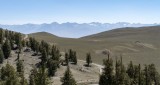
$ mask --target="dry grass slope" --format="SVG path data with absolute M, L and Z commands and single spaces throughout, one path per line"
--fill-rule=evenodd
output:
M 93 62 L 95 62 L 101 64 L 102 64 L 102 60 L 106 58 L 106 54 L 105 56 L 103 53 L 106 49 L 110 51 L 111 51 L 113 59 L 115 59 L 115 56 L 118 56 L 123 55 L 123 57 L 125 64 L 129 63 L 130 60 L 137 64 L 141 63 L 142 64 L 148 64 L 152 63 L 156 64 L 157 67 L 160 72 L 160 65 L 159 67 L 160 61 L 160 26 L 151 26 L 153 27 L 149 27 L 131 28 L 124 28 L 116 29 L 100 33 L 84 37 L 77 39 L 65 38 L 61 38 L 51 34 L 43 32 L 31 34 L 29 36 L 35 37 L 38 40 L 43 40 L 47 41 L 51 43 L 57 44 L 58 47 L 64 52 L 71 48 L 72 49 L 76 50 L 78 53 L 78 58 L 81 59 L 85 59 L 85 55 L 87 52 L 91 52 L 93 57 Z

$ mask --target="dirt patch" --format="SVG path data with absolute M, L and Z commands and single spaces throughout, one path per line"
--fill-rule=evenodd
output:
M 135 43 L 136 45 L 140 47 L 152 49 L 158 49 L 153 45 L 148 43 L 136 42 Z

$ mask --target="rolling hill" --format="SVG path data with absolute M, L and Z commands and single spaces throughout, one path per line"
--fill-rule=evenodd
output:
M 29 36 L 34 36 L 36 39 L 41 40 L 45 40 L 51 43 L 56 43 L 61 50 L 65 52 L 66 51 L 71 48 L 72 49 L 76 50 L 78 54 L 78 58 L 81 59 L 85 60 L 85 54 L 90 51 L 93 57 L 93 62 L 95 62 L 101 64 L 103 59 L 107 58 L 107 56 L 103 54 L 106 52 L 110 52 L 112 56 L 111 56 L 115 61 L 115 57 L 118 56 L 118 57 L 122 55 L 126 65 L 131 60 L 135 63 L 148 64 L 153 63 L 157 65 L 159 72 L 160 70 L 160 65 L 159 67 L 160 61 L 160 37 L 159 39 L 160 33 L 160 26 L 149 26 L 151 27 L 128 28 L 124 28 L 116 29 L 88 36 L 83 37 L 78 39 L 68 38 L 55 37 L 55 36 L 48 33 L 41 32 L 39 33 L 30 34 Z

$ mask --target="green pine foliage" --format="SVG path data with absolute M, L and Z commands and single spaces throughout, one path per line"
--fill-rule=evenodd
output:
M 62 85 L 77 85 L 75 79 L 74 79 L 70 70 L 70 68 L 71 67 L 67 66 L 67 69 L 64 74 L 64 77 L 61 78 Z
M 104 65 L 103 72 L 100 76 L 99 83 L 99 85 L 160 85 L 160 76 L 156 69 L 154 64 L 147 65 L 146 64 L 144 69 L 141 69 L 141 65 L 140 64 L 138 65 L 133 65 L 132 61 L 128 64 L 127 71 L 124 65 L 123 64 L 122 57 L 121 60 L 117 60 L 116 58 L 115 70 L 114 72 L 113 63 L 112 59 L 108 58 L 109 59 L 104 60 Z
M 43 65 L 45 65 L 47 61 L 47 53 L 45 49 L 44 48 L 42 52 L 41 63 Z
M 18 60 L 16 65 L 17 67 L 17 72 L 19 73 L 23 73 L 24 72 L 24 68 L 23 61 L 22 60 Z
M 36 79 L 38 72 L 36 68 L 35 68 L 30 71 L 31 73 L 29 77 L 29 85 L 36 85 Z
M 50 84 L 48 76 L 47 77 L 48 73 L 47 74 L 46 69 L 44 65 L 40 67 L 35 77 L 35 85 L 49 85 Z
M 2 49 L 0 47 L 0 64 L 2 64 L 4 60 L 4 55 Z
M 1 79 L 2 81 L 0 82 L 4 83 L 1 85 L 20 85 L 20 84 L 17 74 L 15 70 L 12 66 L 7 63 L 5 67 L 2 67 L 1 72 Z
M 52 77 L 56 75 L 55 74 L 57 70 L 58 66 L 56 65 L 59 64 L 55 61 L 51 59 L 48 61 L 48 76 Z
M 27 41 L 23 40 L 20 42 L 22 43 L 22 47 L 26 47 L 26 42 Z
M 20 53 L 22 49 L 22 37 L 21 33 L 15 33 L 14 37 L 15 35 L 15 43 L 17 46 Z
M 68 55 L 69 62 L 70 62 L 76 65 L 77 63 L 77 55 L 76 51 L 74 51 L 71 49 L 70 48 Z
M 29 77 L 29 85 L 50 85 L 50 80 L 48 76 L 48 72 L 47 74 L 46 69 L 44 65 L 42 66 L 37 70 L 36 68 L 35 68 L 31 70 L 31 73 Z
M 51 49 L 49 44 L 43 40 L 42 40 L 40 44 L 40 51 L 42 54 L 43 50 L 44 49 L 45 49 L 47 54 L 47 57 L 50 53 L 50 49 Z
M 92 54 L 88 53 L 86 55 L 86 61 L 88 68 L 92 62 L 91 55 Z
M 61 57 L 59 49 L 54 45 L 53 44 L 51 51 L 51 55 L 52 57 L 50 58 L 56 61 L 60 61 L 60 55 Z
M 69 58 L 68 53 L 65 53 L 65 62 L 68 67 L 69 62 Z
M 4 36 L 4 32 L 2 28 L 0 28 L 0 44 L 3 44 Z
M 10 57 L 11 49 L 10 43 L 8 39 L 7 39 L 4 44 L 3 47 L 3 51 L 5 59 L 9 59 L 7 58 Z
M 109 59 L 107 59 L 103 61 L 104 67 L 103 72 L 100 77 L 99 84 L 100 85 L 113 85 L 114 84 L 114 80 L 113 69 L 113 60 L 108 58 Z
M 35 38 L 30 37 L 29 40 L 30 46 L 31 48 L 35 53 L 36 49 L 36 42 Z

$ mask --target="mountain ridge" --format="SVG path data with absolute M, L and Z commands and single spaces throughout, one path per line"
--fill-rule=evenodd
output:
M 115 37 L 122 36 L 122 34 L 128 34 L 126 35 L 133 34 L 140 34 L 149 33 L 150 31 L 150 34 L 156 34 L 154 33 L 159 34 L 160 32 L 160 26 L 159 25 L 157 26 L 152 26 L 138 27 L 134 28 L 136 27 L 128 27 L 122 28 L 114 29 L 107 31 L 102 32 L 95 34 L 82 37 L 80 37 L 85 39 L 86 37 L 86 39 L 89 38 L 98 38 L 99 37 L 100 38 L 101 36 L 101 39 L 103 35 L 104 37 L 102 38 L 112 37 L 110 36 Z
M 105 31 L 117 28 L 128 27 L 138 27 L 147 26 L 151 26 L 160 25 L 158 24 L 148 24 L 132 23 L 123 22 L 115 23 L 101 23 L 97 22 L 85 23 L 69 23 L 71 22 L 64 23 L 60 23 L 62 24 L 55 22 L 53 22 L 49 24 L 48 23 L 38 24 L 31 24 L 15 25 L 0 25 L 1 28 L 8 28 L 6 29 L 11 30 L 19 32 L 26 34 L 28 34 L 32 33 L 45 31 L 53 34 L 60 37 L 77 38 L 78 38 L 89 35 L 94 34 Z

